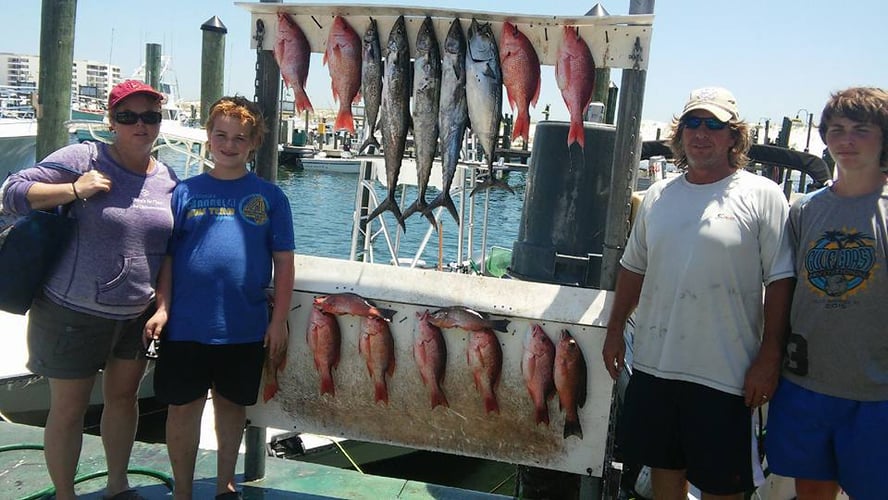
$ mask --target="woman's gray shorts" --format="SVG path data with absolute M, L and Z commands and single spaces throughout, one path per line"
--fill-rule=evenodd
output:
M 153 303 L 137 318 L 126 320 L 114 320 L 72 310 L 59 305 L 40 295 L 34 301 L 30 309 L 27 336 L 29 355 L 27 366 L 32 372 L 49 378 L 68 379 L 86 378 L 92 376 L 105 367 L 106 360 L 111 356 L 119 359 L 134 360 L 144 358 L 145 350 L 142 340 L 144 325 L 154 311 Z

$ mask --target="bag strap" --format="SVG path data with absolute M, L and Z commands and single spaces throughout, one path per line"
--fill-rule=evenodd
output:
M 69 173 L 76 175 L 79 178 L 83 173 L 67 165 L 56 162 L 41 162 L 38 166 L 46 167 Z M 66 204 L 60 205 L 54 209 L 56 213 L 63 216 L 68 216 L 69 212 L 70 212 L 73 201 Z

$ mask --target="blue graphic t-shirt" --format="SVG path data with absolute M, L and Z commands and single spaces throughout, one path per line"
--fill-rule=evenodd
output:
M 789 212 L 798 280 L 794 295 L 791 315 L 792 331 L 787 346 L 784 374 L 794 382 L 811 390 L 838 397 L 863 401 L 888 400 L 888 286 L 886 217 L 888 213 L 888 186 L 879 191 L 855 198 L 842 198 L 825 188 L 809 194 L 797 201 Z
M 206 344 L 232 344 L 262 341 L 268 321 L 266 289 L 270 284 L 272 273 L 272 252 L 294 250 L 294 238 L 291 212 L 288 199 L 279 187 L 249 173 L 237 180 L 221 180 L 205 174 L 189 178 L 178 185 L 173 194 L 172 205 L 175 221 L 169 251 L 173 258 L 172 300 L 166 338 L 175 341 L 194 341 Z

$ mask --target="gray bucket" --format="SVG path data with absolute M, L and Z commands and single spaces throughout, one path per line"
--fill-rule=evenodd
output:
M 547 121 L 539 123 L 536 127 L 527 179 L 524 204 L 518 237 L 513 247 L 510 275 L 516 279 L 595 288 L 599 288 L 601 259 L 616 132 L 614 125 L 585 123 L 585 148 L 581 149 L 578 144 L 567 146 L 569 123 Z

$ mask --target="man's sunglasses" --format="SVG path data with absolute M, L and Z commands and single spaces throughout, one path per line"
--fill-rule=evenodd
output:
M 114 117 L 116 122 L 125 125 L 132 125 L 137 123 L 141 119 L 142 122 L 147 125 L 154 125 L 160 123 L 162 119 L 162 113 L 155 111 L 148 111 L 140 113 L 136 113 L 132 111 L 120 111 L 115 113 Z
M 682 119 L 682 122 L 685 127 L 689 129 L 697 129 L 704 123 L 709 130 L 723 130 L 728 124 L 727 122 L 723 122 L 713 117 L 704 118 L 692 116 L 689 116 Z

